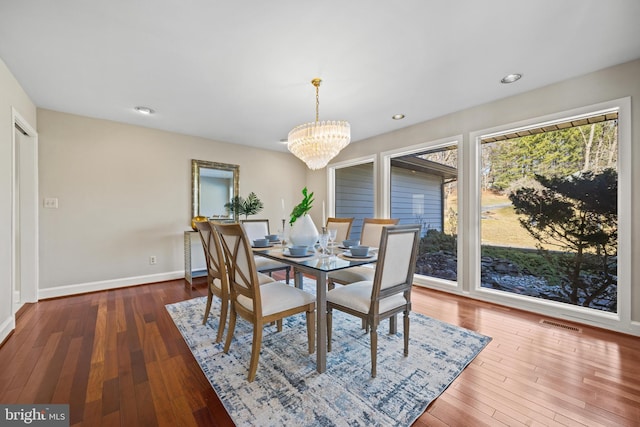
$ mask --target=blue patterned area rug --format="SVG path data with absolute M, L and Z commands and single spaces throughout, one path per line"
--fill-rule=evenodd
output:
M 201 324 L 207 298 L 201 297 L 165 306 L 209 381 L 237 426 L 409 426 L 421 415 L 432 401 L 438 397 L 490 341 L 489 337 L 415 313 L 411 313 L 409 357 L 403 357 L 402 319 L 398 318 L 398 335 L 388 335 L 388 320 L 379 325 L 377 378 L 370 378 L 370 337 L 361 328 L 359 319 L 334 310 L 332 350 L 327 357 L 327 371 L 320 375 L 316 370 L 316 355 L 307 353 L 306 323 L 304 313 L 283 320 L 283 332 L 278 333 L 274 325 L 265 327 L 256 380 L 250 384 L 247 379 L 252 337 L 251 325 L 239 317 L 229 353 L 223 353 L 223 343 L 215 344 L 220 304 L 216 297 L 207 325 Z M 315 281 L 305 279 L 305 290 L 315 292 Z

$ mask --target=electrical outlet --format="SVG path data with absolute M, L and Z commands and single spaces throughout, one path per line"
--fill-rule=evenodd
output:
M 157 264 L 157 260 L 156 256 L 150 256 L 149 259 L 149 264 L 151 265 L 155 265 Z
M 56 198 L 45 198 L 44 201 L 44 206 L 45 208 L 56 209 L 58 208 L 58 199 Z

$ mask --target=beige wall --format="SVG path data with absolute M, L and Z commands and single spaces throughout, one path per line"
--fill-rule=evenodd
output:
M 631 62 L 562 82 L 529 92 L 451 114 L 386 134 L 381 135 L 349 145 L 332 163 L 340 162 L 398 148 L 432 141 L 461 134 L 464 139 L 464 144 L 469 144 L 469 133 L 498 126 L 544 116 L 630 96 L 632 104 L 632 247 L 631 261 L 640 259 L 640 115 L 640 59 Z M 634 261 L 632 269 L 631 287 L 632 295 L 632 320 L 640 323 L 640 266 Z M 636 323 L 636 331 L 640 329 Z
M 3 62 L 0 58 L 0 343 L 13 327 L 12 305 L 13 291 L 11 276 L 12 225 L 12 189 L 13 139 L 14 131 L 12 113 L 12 107 L 34 128 L 36 127 L 36 110 L 35 106 Z
M 190 228 L 191 202 L 191 159 L 196 159 L 236 164 L 240 165 L 240 194 L 245 196 L 253 190 L 265 204 L 265 210 L 254 218 L 269 218 L 276 229 L 282 215 L 281 198 L 285 199 L 288 214 L 306 180 L 306 167 L 290 154 L 263 150 L 86 117 L 38 109 L 38 128 L 40 140 L 40 198 L 54 197 L 59 199 L 59 209 L 40 209 L 40 296 L 46 297 L 88 290 L 181 277 L 184 268 L 183 247 L 183 232 Z M 150 255 L 157 256 L 157 265 L 149 265 Z

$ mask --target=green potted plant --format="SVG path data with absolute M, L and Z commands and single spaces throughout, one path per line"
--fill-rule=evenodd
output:
M 318 238 L 318 231 L 308 212 L 311 210 L 314 199 L 313 198 L 314 192 L 309 193 L 306 187 L 302 191 L 303 197 L 302 201 L 294 207 L 290 215 L 289 223 L 291 227 L 289 238 L 294 245 L 300 245 L 313 246 L 316 242 Z
M 258 213 L 263 209 L 264 205 L 263 203 L 254 192 L 251 192 L 245 200 L 242 196 L 237 196 L 233 197 L 231 201 L 225 204 L 225 208 L 227 208 L 231 214 L 244 215 L 246 220 L 249 215 L 254 215 Z
M 290 215 L 289 225 L 293 225 L 297 219 L 306 214 L 311 210 L 312 206 L 314 193 L 313 192 L 309 193 L 306 187 L 302 191 L 303 197 L 302 201 L 297 205 L 293 209 Z

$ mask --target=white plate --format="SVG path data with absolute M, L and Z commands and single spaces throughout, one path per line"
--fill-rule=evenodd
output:
M 283 256 L 293 258 L 303 258 L 310 257 L 314 255 L 314 252 L 307 252 L 307 254 L 303 255 L 292 255 L 287 251 L 283 251 Z

